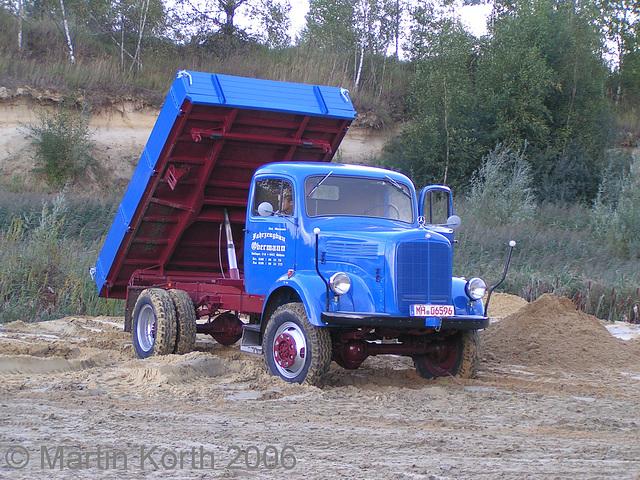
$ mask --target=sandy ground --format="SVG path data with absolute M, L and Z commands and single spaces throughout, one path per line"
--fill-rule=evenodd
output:
M 497 294 L 492 299 L 495 316 L 504 316 L 483 333 L 485 349 L 479 379 L 426 381 L 417 376 L 409 359 L 394 357 L 372 357 L 358 371 L 345 371 L 333 364 L 326 388 L 291 385 L 265 373 L 261 358 L 240 353 L 236 347 L 222 347 L 205 336 L 198 336 L 197 351 L 181 356 L 156 357 L 142 361 L 135 358 L 129 335 L 122 331 L 122 318 L 72 317 L 35 324 L 19 322 L 0 325 L 0 478 L 25 479 L 101 478 L 105 479 L 206 478 L 423 479 L 640 478 L 640 343 L 615 339 L 598 319 L 576 312 L 570 303 L 547 295 L 530 305 L 516 297 Z

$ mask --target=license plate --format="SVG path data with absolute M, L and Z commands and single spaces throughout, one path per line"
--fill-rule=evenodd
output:
M 417 304 L 413 305 L 410 305 L 410 316 L 429 317 L 451 317 L 455 315 L 454 307 L 451 305 L 428 305 Z

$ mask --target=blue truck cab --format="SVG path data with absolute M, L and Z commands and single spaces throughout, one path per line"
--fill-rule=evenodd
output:
M 444 374 L 474 375 L 477 369 L 477 331 L 487 326 L 482 300 L 487 286 L 478 278 L 467 280 L 453 276 L 453 233 L 460 220 L 452 214 L 451 192 L 447 187 L 433 186 L 425 188 L 419 197 L 409 178 L 400 173 L 379 168 L 356 165 L 293 163 L 271 163 L 258 169 L 252 180 L 246 217 L 244 266 L 245 286 L 248 293 L 266 296 L 262 318 L 269 320 L 258 336 L 245 335 L 242 348 L 248 351 L 262 351 L 272 372 L 294 381 L 299 381 L 298 375 L 316 375 L 313 362 L 305 362 L 308 355 L 318 355 L 309 346 L 306 329 L 322 331 L 330 336 L 332 359 L 346 368 L 356 368 L 371 354 L 392 353 L 412 356 L 421 375 L 430 378 Z M 434 224 L 434 204 L 447 214 Z M 431 197 L 439 193 L 436 203 Z
M 270 372 L 289 382 L 321 385 L 332 361 L 345 368 L 356 368 L 370 355 L 389 354 L 411 356 L 419 374 L 427 379 L 447 375 L 473 377 L 479 365 L 479 331 L 488 324 L 482 300 L 487 286 L 481 279 L 453 277 L 454 234 L 460 220 L 454 213 L 449 187 L 433 184 L 417 192 L 410 179 L 400 173 L 375 167 L 331 163 L 356 113 L 345 88 L 279 82 L 180 70 L 175 78 L 92 272 L 100 297 L 126 299 L 124 330 L 130 332 L 138 357 L 191 351 L 198 333 L 208 334 L 221 344 L 232 345 L 241 340 L 242 351 L 262 354 Z

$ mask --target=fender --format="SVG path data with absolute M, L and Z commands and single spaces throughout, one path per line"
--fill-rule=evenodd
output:
M 266 297 L 263 309 L 263 319 L 264 317 L 266 308 L 269 303 L 269 300 L 276 291 L 285 287 L 294 290 L 300 298 L 306 310 L 311 324 L 315 326 L 322 327 L 327 326 L 321 319 L 321 314 L 325 307 L 326 303 L 326 286 L 322 279 L 318 276 L 316 272 L 296 272 L 290 277 L 284 275 L 277 279 L 270 289 Z
M 461 277 L 452 277 L 452 297 L 456 312 L 456 315 L 471 315 L 484 316 L 484 307 L 482 300 L 474 301 L 472 302 L 465 292 L 466 279 Z

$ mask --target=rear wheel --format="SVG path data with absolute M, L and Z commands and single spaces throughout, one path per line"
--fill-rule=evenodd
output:
M 165 290 L 153 288 L 142 291 L 135 304 L 132 321 L 132 333 L 134 350 L 139 358 L 146 358 L 153 355 L 164 355 L 173 353 L 176 340 L 176 319 L 175 308 L 170 296 Z
M 168 292 L 174 305 L 176 314 L 176 323 L 177 327 L 174 353 L 179 354 L 184 354 L 193 350 L 196 338 L 196 315 L 194 305 L 188 293 L 184 291 L 171 288 Z
M 309 321 L 303 303 L 290 303 L 281 306 L 276 310 L 269 320 L 264 333 L 263 350 L 267 366 L 271 374 L 279 376 L 288 382 L 322 386 L 331 362 L 331 342 L 329 333 L 326 329 L 313 326 Z
M 476 378 L 480 360 L 480 337 L 478 331 L 460 331 L 455 334 L 447 336 L 440 342 L 435 345 L 432 352 L 425 354 L 413 356 L 415 368 L 421 377 L 429 379 L 445 376 L 452 376 L 460 378 Z

